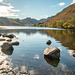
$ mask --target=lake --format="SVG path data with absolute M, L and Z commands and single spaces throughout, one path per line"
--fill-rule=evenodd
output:
M 20 44 L 17 46 L 13 46 L 14 48 L 13 52 L 12 50 L 10 55 L 7 54 L 10 53 L 10 52 L 2 52 L 0 49 L 0 73 L 2 74 L 6 74 L 8 75 L 8 72 L 10 72 L 12 69 L 16 74 L 16 75 L 75 75 L 75 30 L 68 30 L 67 28 L 67 30 L 55 28 L 46 28 L 40 27 L 42 28 L 33 27 L 29 27 L 25 28 L 25 27 L 20 28 L 20 27 L 17 28 L 13 27 L 15 28 L 0 29 L 0 33 L 11 33 L 15 34 L 18 38 L 19 39 L 12 39 L 15 40 L 19 41 Z M 48 47 L 49 47 L 52 46 L 59 48 L 61 50 L 60 55 L 60 59 L 58 60 L 52 60 L 45 57 L 44 58 L 43 51 Z M 47 45 L 46 42 L 46 41 L 50 40 L 52 41 L 51 45 Z M 7 72 L 3 71 L 3 69 L 4 67 L 6 71 L 9 67 L 10 69 L 10 71 Z M 23 72 L 20 74 L 21 71 L 23 71 L 26 73 L 24 74 L 23 73 Z M 11 73 L 9 74 L 11 75 Z

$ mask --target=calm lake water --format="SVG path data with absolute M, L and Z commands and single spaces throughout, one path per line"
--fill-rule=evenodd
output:
M 11 33 L 15 34 L 18 38 L 19 39 L 12 39 L 15 40 L 19 41 L 20 44 L 17 46 L 12 46 L 14 47 L 14 51 L 11 52 L 13 54 L 9 55 L 7 54 L 10 53 L 10 52 L 2 53 L 4 52 L 0 51 L 0 68 L 4 68 L 9 68 L 14 70 L 17 74 L 18 75 L 19 75 L 19 72 L 24 70 L 25 71 L 29 74 L 27 75 L 75 75 L 75 30 L 68 30 L 54 29 L 50 28 L 52 29 L 35 28 L 31 28 L 27 29 L 29 28 L 22 29 L 18 28 L 20 29 L 12 29 L 0 30 L 0 33 Z M 52 46 L 59 48 L 61 50 L 60 55 L 60 59 L 58 60 L 52 60 L 45 57 L 44 58 L 43 51 L 48 47 L 49 47 Z M 52 42 L 50 46 L 45 44 L 47 40 L 51 40 Z M 1 64 L 2 62 L 3 60 L 3 64 Z M 22 75 L 26 75 L 28 74 L 24 74 Z M 1 69 L 0 69 L 0 73 L 1 71 Z M 2 74 L 3 74 L 3 72 L 1 73 Z M 6 64 L 7 63 L 9 64 Z

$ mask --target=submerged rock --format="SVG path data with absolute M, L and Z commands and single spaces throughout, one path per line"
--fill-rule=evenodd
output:
M 8 40 L 8 42 L 13 40 L 9 38 L 10 39 L 6 39 L 7 42 Z
M 2 51 L 7 50 L 13 50 L 13 48 L 11 44 L 7 42 L 5 43 L 3 43 L 2 47 L 1 45 L 2 49 L 1 48 Z
M 2 52 L 7 55 L 12 55 L 13 51 L 13 49 L 7 49 L 9 50 L 1 49 Z
M 15 35 L 11 34 L 5 34 L 5 33 L 1 35 L 4 37 L 12 38 L 17 37 Z
M 0 38 L 0 41 L 5 41 L 5 39 L 4 38 Z
M 60 55 L 60 50 L 58 48 L 54 47 L 49 47 L 45 49 L 44 54 L 45 56 L 51 58 L 55 59 L 59 59 Z
M 0 35 L 1 36 L 2 36 L 1 32 Z
M 17 41 L 13 41 L 15 42 L 10 42 L 11 45 L 19 45 L 19 42 Z
M 51 41 L 49 40 L 45 43 L 48 45 L 52 44 L 51 43 Z

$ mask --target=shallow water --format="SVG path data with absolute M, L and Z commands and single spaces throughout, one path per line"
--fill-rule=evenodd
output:
M 34 29 L 11 29 L 13 30 L 8 29 L 6 30 L 0 30 L 0 33 L 11 33 L 15 34 L 18 38 L 19 39 L 13 39 L 19 41 L 20 43 L 20 45 L 18 46 L 14 46 L 14 50 L 11 55 L 7 55 L 8 53 L 9 52 L 5 53 L 4 54 L 1 50 L 0 52 L 0 63 L 3 61 L 3 64 L 0 64 L 0 67 L 1 69 L 2 67 L 7 68 L 9 68 L 13 70 L 19 75 L 20 73 L 20 71 L 26 71 L 28 75 L 74 75 L 75 73 L 75 56 L 74 58 L 75 54 L 75 31 L 73 30 L 60 30 L 56 29 L 58 30 L 53 29 L 49 30 L 50 29 L 43 30 L 45 29 L 40 30 Z M 58 60 L 52 60 L 45 57 L 44 58 L 43 52 L 48 46 L 49 48 L 49 45 L 47 45 L 45 44 L 47 40 L 51 40 L 52 42 L 50 46 L 54 46 L 55 47 L 59 48 L 61 50 L 60 55 L 60 59 Z M 8 65 L 5 63 L 9 63 Z M 0 72 L 1 72 L 1 70 L 0 68 Z

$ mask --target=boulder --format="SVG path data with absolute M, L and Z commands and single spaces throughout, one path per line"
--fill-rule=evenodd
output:
M 9 38 L 5 40 L 8 41 L 8 42 L 13 40 Z
M 17 41 L 13 41 L 15 42 L 10 42 L 11 45 L 19 45 L 19 42 Z
M 2 51 L 7 50 L 13 50 L 13 48 L 11 44 L 7 42 L 3 43 L 4 44 L 0 47 L 2 47 Z
M 1 32 L 0 35 L 1 36 L 2 36 Z
M 44 54 L 45 56 L 51 58 L 55 59 L 59 59 L 60 55 L 60 50 L 58 48 L 54 47 L 49 47 L 45 49 Z
M 5 39 L 4 38 L 0 38 L 0 41 L 5 41 Z
M 9 50 L 1 49 L 2 52 L 7 55 L 12 55 L 13 51 L 13 49 L 7 49 Z
M 52 44 L 51 43 L 51 41 L 49 40 L 45 43 L 48 45 Z
M 11 38 L 17 37 L 15 35 L 11 34 L 4 34 L 1 36 Z

